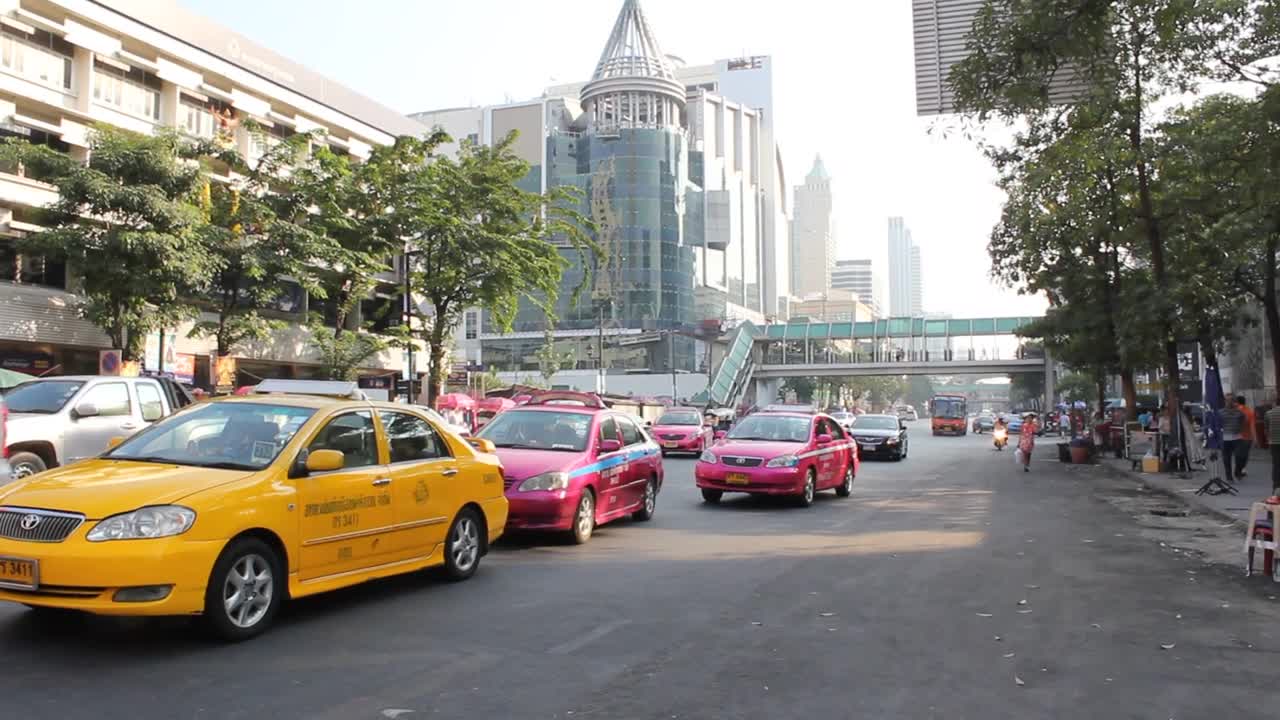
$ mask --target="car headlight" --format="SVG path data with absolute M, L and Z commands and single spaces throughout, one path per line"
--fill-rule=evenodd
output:
M 785 455 L 770 460 L 765 466 L 769 468 L 789 468 L 798 466 L 799 462 L 799 458 L 794 455 Z
M 899 443 L 899 440 L 896 438 L 891 438 L 887 439 L 886 443 L 890 445 L 895 445 Z
M 519 487 L 520 492 L 539 491 L 554 491 L 567 489 L 569 477 L 567 473 L 561 472 L 549 472 L 529 478 L 522 482 Z
M 109 517 L 99 522 L 87 535 L 87 540 L 94 542 L 162 538 L 183 534 L 193 526 L 197 514 L 191 508 L 170 505 L 148 507 Z
M 716 455 L 710 450 L 705 450 L 700 457 L 700 462 L 714 464 L 718 463 L 718 459 Z

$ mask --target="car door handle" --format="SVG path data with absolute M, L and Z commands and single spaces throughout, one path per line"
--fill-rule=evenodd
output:
M 455 468 L 451 469 L 448 469 L 442 472 L 442 475 L 446 477 L 451 477 L 457 475 L 459 472 L 459 470 Z
M 135 423 L 130 422 L 120 425 L 120 429 L 129 431 L 136 430 L 139 426 Z
M 376 487 L 381 487 L 389 485 L 393 482 L 390 478 L 381 478 L 376 480 L 372 484 Z

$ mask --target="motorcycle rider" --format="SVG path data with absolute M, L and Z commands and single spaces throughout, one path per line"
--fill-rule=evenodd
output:
M 1007 444 L 1008 432 L 1007 425 L 1003 415 L 996 416 L 993 426 L 993 443 L 996 448 L 1002 451 Z

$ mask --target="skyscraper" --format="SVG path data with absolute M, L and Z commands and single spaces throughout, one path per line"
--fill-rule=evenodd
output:
M 534 192 L 570 184 L 581 191 L 580 211 L 594 220 L 596 239 L 603 252 L 583 260 L 566 249 L 568 267 L 561 285 L 553 333 L 558 351 L 573 353 L 578 369 L 595 369 L 600 363 L 613 370 L 666 372 L 673 358 L 678 369 L 695 370 L 704 354 L 686 334 L 708 320 L 764 322 L 790 293 L 786 183 L 773 133 L 771 60 L 760 55 L 693 67 L 662 52 L 637 0 L 626 0 L 591 80 L 548 87 L 536 99 L 493 106 L 446 109 L 413 115 L 427 127 L 440 127 L 456 138 L 492 146 L 514 129 L 520 132 L 514 151 L 532 167 L 521 187 Z M 545 343 L 546 317 L 533 302 L 521 301 L 512 332 L 500 332 L 485 318 L 478 332 L 459 333 L 458 348 L 469 360 L 505 371 L 537 371 L 537 350 Z M 590 268 L 593 287 L 573 306 L 569 302 Z M 597 335 L 603 319 L 604 341 Z
M 845 290 L 853 292 L 861 302 L 868 306 L 877 318 L 884 315 L 882 292 L 883 284 L 879 274 L 875 272 L 872 260 L 868 259 L 838 260 L 831 276 L 831 290 Z
M 795 188 L 794 217 L 792 224 L 792 292 L 797 298 L 826 293 L 830 288 L 831 274 L 834 267 L 834 237 L 832 223 L 833 198 L 830 178 L 820 156 L 816 156 L 812 169 L 806 178 L 805 184 Z
M 902 217 L 889 218 L 888 234 L 889 296 L 889 314 L 894 317 L 907 317 L 913 315 L 914 306 L 913 243 L 911 233 Z
M 911 317 L 920 317 L 924 316 L 923 297 L 923 275 L 921 249 L 913 245 L 911 249 Z

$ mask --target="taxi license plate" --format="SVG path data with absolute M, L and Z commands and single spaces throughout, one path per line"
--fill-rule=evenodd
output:
M 38 561 L 18 558 L 0 557 L 0 587 L 27 590 L 34 590 L 38 588 L 39 568 Z
M 728 484 L 741 485 L 745 485 L 749 484 L 749 476 L 741 473 L 730 473 L 726 475 L 726 481 Z
M 664 447 L 670 449 L 679 448 L 679 443 L 675 441 L 668 441 L 664 443 Z

